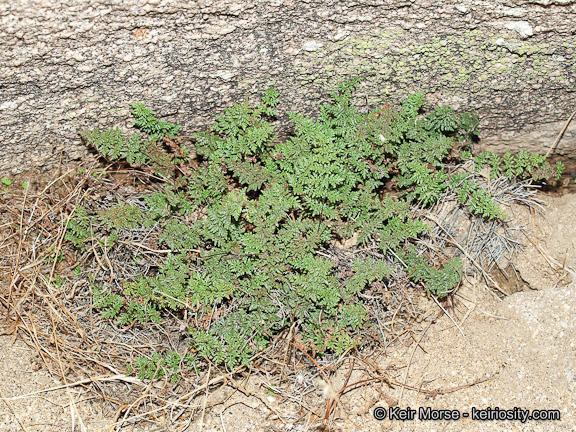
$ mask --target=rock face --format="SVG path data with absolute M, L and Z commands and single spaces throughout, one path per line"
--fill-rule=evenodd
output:
M 372 107 L 387 101 L 395 102 L 418 90 L 425 92 L 430 105 L 442 103 L 461 110 L 477 110 L 481 118 L 482 146 L 498 150 L 509 148 L 545 152 L 576 106 L 576 0 L 469 0 L 436 2 L 429 0 L 299 0 L 235 1 L 225 0 L 150 0 L 146 3 L 132 0 L 22 0 L 0 3 L 0 140 L 3 152 L 0 161 L 0 173 L 18 173 L 40 164 L 47 167 L 57 164 L 62 154 L 74 160 L 87 155 L 77 133 L 82 128 L 130 127 L 131 121 L 127 107 L 130 101 L 143 101 L 164 119 L 184 125 L 187 132 L 204 128 L 227 106 L 245 99 L 257 100 L 263 90 L 273 85 L 282 93 L 281 112 L 292 110 L 313 114 L 331 87 L 345 77 L 360 76 L 365 78 L 357 94 L 358 105 Z M 576 125 L 571 125 L 557 149 L 560 154 L 576 153 Z M 287 115 L 278 120 L 287 128 Z

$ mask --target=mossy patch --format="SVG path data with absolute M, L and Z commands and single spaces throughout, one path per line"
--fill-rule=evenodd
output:
M 392 95 L 399 99 L 405 96 L 404 86 L 428 93 L 440 88 L 453 93 L 468 92 L 471 86 L 478 94 L 489 94 L 493 89 L 509 85 L 510 75 L 526 83 L 537 83 L 541 77 L 547 76 L 559 83 L 567 83 L 576 73 L 575 65 L 570 62 L 564 63 L 561 58 L 572 58 L 575 50 L 573 44 L 565 43 L 559 47 L 551 47 L 549 43 L 517 40 L 506 34 L 488 33 L 478 30 L 467 30 L 458 35 L 437 36 L 429 40 L 414 41 L 414 35 L 401 29 L 362 34 L 326 45 L 321 52 L 313 55 L 304 54 L 303 62 L 313 64 L 312 68 L 305 68 L 310 72 L 317 68 L 328 72 L 336 79 L 367 74 L 375 77 L 375 85 L 385 86 L 388 81 L 403 84 L 392 89 Z M 374 100 L 379 103 L 384 101 Z

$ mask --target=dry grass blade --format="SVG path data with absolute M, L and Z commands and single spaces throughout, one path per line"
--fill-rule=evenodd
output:
M 23 399 L 33 396 L 54 391 L 65 389 L 92 383 L 100 382 L 104 383 L 105 382 L 120 381 L 125 382 L 143 387 L 146 385 L 139 379 L 135 377 L 128 376 L 123 374 L 109 376 L 93 377 L 89 378 L 46 389 L 10 398 L 10 400 L 14 400 Z
M 574 278 L 576 279 L 576 271 L 571 268 L 566 266 L 558 261 L 552 257 L 545 247 L 544 247 L 536 241 L 531 238 L 525 233 L 524 234 L 527 239 L 538 251 L 545 259 L 548 263 L 552 269 L 559 271 L 564 271 L 570 274 Z
M 556 147 L 567 129 L 570 123 L 576 114 L 575 110 L 568 119 L 560 133 L 558 135 L 552 146 L 549 149 L 546 154 L 546 158 L 548 158 L 552 152 L 556 149 Z

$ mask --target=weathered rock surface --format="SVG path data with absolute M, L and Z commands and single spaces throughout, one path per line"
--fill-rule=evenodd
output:
M 551 145 L 566 118 L 576 109 L 576 0 L 467 0 L 434 2 L 427 0 L 292 1 L 260 1 L 218 0 L 180 1 L 150 0 L 146 2 L 109 0 L 23 1 L 0 2 L 0 122 L 2 153 L 0 173 L 18 173 L 39 164 L 49 166 L 58 163 L 62 150 L 72 160 L 87 155 L 76 132 L 83 128 L 128 126 L 132 123 L 127 108 L 129 101 L 143 101 L 164 118 L 184 125 L 187 131 L 205 128 L 223 108 L 247 97 L 256 100 L 262 91 L 273 84 L 282 94 L 281 111 L 296 110 L 314 113 L 318 103 L 326 99 L 327 89 L 347 76 L 365 76 L 358 95 L 358 104 L 371 106 L 401 99 L 417 89 L 426 93 L 430 104 L 445 103 L 462 110 L 476 109 L 481 117 L 482 145 L 495 149 L 520 148 L 544 152 Z M 558 147 L 559 154 L 576 153 L 576 125 L 572 125 Z M 278 120 L 286 126 L 286 115 Z

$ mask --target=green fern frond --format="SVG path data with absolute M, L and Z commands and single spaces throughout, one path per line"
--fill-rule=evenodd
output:
M 147 134 L 150 141 L 156 141 L 164 136 L 174 137 L 180 130 L 181 126 L 158 120 L 154 117 L 154 113 L 142 103 L 135 102 L 130 104 L 132 108 L 131 113 L 134 118 L 134 125 L 143 132 Z

